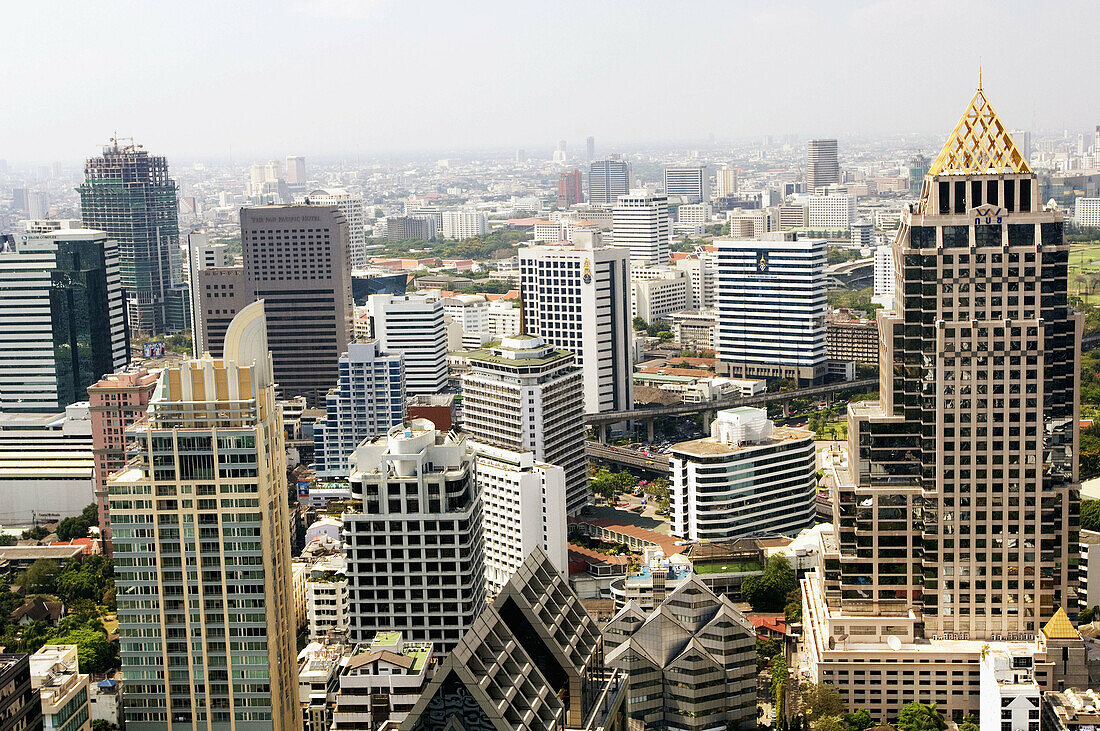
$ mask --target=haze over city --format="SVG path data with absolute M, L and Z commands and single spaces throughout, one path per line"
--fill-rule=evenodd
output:
M 560 137 L 578 145 L 591 133 L 607 146 L 787 134 L 827 136 L 927 134 L 937 132 L 976 83 L 979 62 L 1002 114 L 1036 131 L 1088 126 L 1093 99 L 1084 80 L 1097 65 L 1096 29 L 1100 21 L 1100 4 L 1088 2 L 998 2 L 974 0 L 749 3 L 587 2 L 398 2 L 394 0 L 281 0 L 274 2 L 79 2 L 9 3 L 5 6 L 5 114 L 0 116 L 0 139 L 9 143 L 8 160 L 29 162 L 76 161 L 117 130 L 177 159 L 265 156 L 287 153 L 348 157 L 397 152 L 550 147 Z

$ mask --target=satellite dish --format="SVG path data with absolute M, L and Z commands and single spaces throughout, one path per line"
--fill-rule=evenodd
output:
M 902 645 L 901 641 L 898 637 L 894 635 L 887 636 L 887 643 L 890 649 L 896 652 L 900 650 Z

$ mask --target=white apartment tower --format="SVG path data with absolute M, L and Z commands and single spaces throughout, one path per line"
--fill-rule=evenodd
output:
M 404 355 L 406 392 L 410 395 L 431 394 L 439 393 L 447 382 L 447 341 L 443 302 L 439 298 L 411 295 L 372 295 L 368 301 L 367 308 L 372 334 L 383 352 Z
M 825 276 L 825 240 L 790 240 L 778 238 L 758 241 L 718 240 L 717 354 L 720 368 L 724 373 L 744 377 L 790 377 L 802 384 L 817 382 L 823 377 L 826 362 L 825 317 L 827 308 Z
M 671 241 L 671 228 L 668 207 L 668 197 L 661 195 L 655 195 L 644 189 L 636 189 L 619 198 L 613 210 L 613 226 L 614 246 L 629 249 L 631 262 L 644 265 L 668 264 Z
M 505 448 L 517 453 L 531 452 L 535 460 L 561 467 L 564 471 L 567 509 L 571 515 L 579 513 L 588 502 L 587 469 L 584 442 L 584 389 L 582 371 L 575 365 L 573 353 L 547 344 L 539 337 L 531 335 L 510 335 L 489 349 L 468 354 L 469 370 L 463 377 L 463 425 L 472 440 L 481 444 Z
M 719 411 L 711 426 L 711 437 L 674 444 L 670 459 L 671 477 L 671 532 L 679 538 L 707 541 L 729 541 L 760 532 L 794 534 L 814 524 L 816 509 L 816 449 L 812 432 L 794 427 L 775 427 L 764 409 L 742 407 Z
M 717 170 L 716 175 L 716 193 L 718 197 L 725 197 L 739 194 L 738 168 L 722 167 Z
M 482 528 L 482 504 L 475 480 L 475 456 L 464 435 L 441 434 L 429 420 L 414 419 L 406 426 L 395 427 L 387 436 L 359 446 L 353 456 L 349 481 L 355 508 L 343 515 L 350 600 L 350 636 L 354 642 L 367 642 L 379 631 L 398 631 L 411 640 L 433 642 L 443 656 L 450 652 L 485 606 L 485 576 Z
M 459 210 L 461 211 L 442 211 L 442 234 L 444 238 L 461 240 L 483 236 L 488 233 L 488 218 L 484 212 Z
M 848 194 L 831 194 L 829 195 L 812 195 L 808 197 L 808 225 L 811 230 L 848 230 L 856 219 L 856 197 Z
M 527 557 L 537 548 L 541 548 L 562 577 L 568 577 L 567 529 L 565 495 L 565 474 L 561 467 L 537 461 L 531 452 L 516 452 L 474 442 L 472 446 L 476 454 L 476 476 L 483 507 L 483 527 L 487 594 L 491 598 L 496 596 Z
M 364 200 L 361 194 L 353 194 L 344 189 L 317 189 L 304 196 L 296 197 L 294 203 L 299 204 L 322 206 L 335 206 L 343 213 L 348 225 L 349 255 L 349 262 L 352 269 L 364 269 L 367 265 L 366 242 L 364 224 Z
M 364 439 L 377 437 L 388 433 L 391 428 L 402 423 L 405 405 L 404 357 L 400 354 L 388 354 L 380 352 L 377 341 L 351 343 L 339 361 L 339 379 L 337 385 L 327 394 L 325 416 L 316 423 L 314 434 L 314 469 L 319 477 L 347 477 L 349 469 L 349 456 Z
M 572 351 L 584 376 L 584 401 L 586 414 L 633 409 L 633 369 L 631 339 L 629 252 L 621 248 L 599 246 L 599 235 L 583 237 L 576 246 L 546 246 L 523 248 L 519 253 L 521 272 L 523 306 L 528 331 L 550 345 Z
M 886 309 L 892 309 L 895 286 L 895 277 L 893 248 L 890 244 L 875 247 L 873 255 L 874 265 L 873 295 L 872 302 L 882 305 Z

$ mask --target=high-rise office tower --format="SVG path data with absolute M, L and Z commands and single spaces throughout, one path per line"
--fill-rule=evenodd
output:
M 614 155 L 602 160 L 594 160 L 589 167 L 588 199 L 590 203 L 601 205 L 613 205 L 621 195 L 625 195 L 629 192 L 631 172 L 629 164 L 618 155 Z
M 122 468 L 126 461 L 125 428 L 143 418 L 159 378 L 159 372 L 142 368 L 138 370 L 109 374 L 88 388 L 88 396 L 94 455 L 93 477 L 95 482 L 96 498 L 99 514 L 99 525 L 105 553 L 109 556 L 113 552 L 107 498 L 108 477 Z
M 825 240 L 795 239 L 793 234 L 779 234 L 775 239 L 752 241 L 718 240 L 717 309 L 717 355 L 721 372 L 742 377 L 772 377 L 791 378 L 803 384 L 818 382 L 824 375 L 826 363 L 825 318 L 827 307 L 825 272 Z
M 411 395 L 439 393 L 447 383 L 447 342 L 443 301 L 438 298 L 410 295 L 371 295 L 367 305 L 372 334 L 384 352 L 404 355 L 406 392 Z
M 118 245 L 103 232 L 85 229 L 64 229 L 42 234 L 22 233 L 0 239 L 0 411 L 62 411 L 71 403 L 87 400 L 87 388 L 104 375 L 124 367 L 129 361 L 124 294 L 120 285 Z
M 283 423 L 275 398 L 273 368 L 267 342 L 263 302 L 255 302 L 238 313 L 225 336 L 224 358 L 206 357 L 170 366 L 163 372 L 147 419 L 127 429 L 137 455 L 109 480 L 108 495 L 113 535 L 120 643 L 127 728 L 143 731 L 183 728 L 292 731 L 301 727 L 294 646 L 295 623 L 291 581 L 290 530 Z
M 545 246 L 524 248 L 519 251 L 523 305 L 528 331 L 550 345 L 572 351 L 584 376 L 584 401 L 586 414 L 633 409 L 633 365 L 631 339 L 629 252 L 622 248 L 600 246 L 599 233 L 578 232 L 574 246 Z
M 43 191 L 31 191 L 29 195 L 28 204 L 28 215 L 31 220 L 40 220 L 48 218 L 49 208 L 49 203 L 48 194 Z
M 286 156 L 286 182 L 290 185 L 305 185 L 306 181 L 306 168 L 305 157 L 301 156 Z
M 182 329 L 187 325 L 185 312 L 179 312 L 170 302 L 183 295 L 172 285 L 181 279 L 176 182 L 169 178 L 166 157 L 154 156 L 134 144 L 122 146 L 114 139 L 99 157 L 88 158 L 85 165 L 85 182 L 76 189 L 80 193 L 83 223 L 87 228 L 101 230 L 118 243 L 122 285 L 127 297 L 127 322 L 132 333 L 158 334 Z M 185 300 L 177 304 L 188 311 Z
M 263 298 L 268 316 L 268 329 L 277 385 L 281 396 L 304 395 L 311 406 L 322 404 L 329 389 L 337 382 L 339 357 L 351 340 L 353 313 L 347 225 L 342 213 L 335 207 L 295 205 L 274 205 L 240 209 L 244 266 L 199 269 L 195 284 L 201 315 L 201 340 L 204 351 L 219 356 L 222 352 L 221 338 L 233 316 L 249 303 Z
M 1026 162 L 1030 163 L 1031 149 L 1031 132 L 1020 129 L 1016 129 L 1009 132 L 1017 146 L 1018 149 Z
M 893 248 L 897 282 L 892 310 L 879 312 L 881 400 L 848 406 L 849 468 L 838 470 L 833 532 L 823 547 L 823 569 L 803 582 L 808 658 L 813 681 L 836 684 L 849 704 L 892 718 L 907 701 L 934 702 L 956 717 L 978 708 L 979 661 L 1011 639 L 1042 640 L 1040 629 L 1059 607 L 1076 608 L 1078 532 L 1078 396 L 1082 316 L 1067 307 L 1067 249 L 1061 211 L 1044 209 L 1035 175 L 980 88 L 929 170 L 918 205 L 905 211 Z
M 558 184 L 557 199 L 557 204 L 559 208 L 566 208 L 581 203 L 584 199 L 582 177 L 579 169 L 575 169 L 567 173 L 561 173 Z
M 918 154 L 909 161 L 909 191 L 911 196 L 915 197 L 919 197 L 921 193 L 921 188 L 929 167 L 929 160 L 924 154 Z
M 691 166 L 679 166 L 664 168 L 664 187 L 665 195 L 669 198 L 678 198 L 681 203 L 697 203 L 710 199 L 710 188 L 708 172 L 706 165 L 695 165 Z
M 587 469 L 584 442 L 584 405 L 582 372 L 575 364 L 572 352 L 555 348 L 535 335 L 508 335 L 491 348 L 470 353 L 468 357 L 469 369 L 463 377 L 463 427 L 475 442 L 504 448 L 517 452 L 532 452 L 536 460 L 561 467 L 565 473 L 566 500 L 570 514 L 577 514 L 588 502 Z
M 442 656 L 451 651 L 485 606 L 485 579 L 482 530 L 482 505 L 475 478 L 474 453 L 464 435 L 440 433 L 429 420 L 414 419 L 406 426 L 397 426 L 386 436 L 358 447 L 353 455 L 349 480 L 356 509 L 343 515 L 348 561 L 346 573 L 350 592 L 350 632 L 352 641 L 369 641 L 378 631 L 399 631 L 414 641 L 431 641 Z
M 16 187 L 12 189 L 12 209 L 15 211 L 28 211 L 28 189 L 21 187 Z
M 586 155 L 588 160 L 591 161 L 595 156 L 595 140 L 594 136 L 588 136 L 586 139 Z
M 718 197 L 725 197 L 739 194 L 739 187 L 738 168 L 722 167 L 717 170 L 716 175 L 716 193 Z
M 349 250 L 349 262 L 352 269 L 364 269 L 367 265 L 366 241 L 364 229 L 364 202 L 361 194 L 353 194 L 343 189 L 316 189 L 303 196 L 296 197 L 294 203 L 317 206 L 336 206 L 343 214 L 348 226 Z
M 838 148 L 836 139 L 813 139 L 808 141 L 808 152 L 806 178 L 807 192 L 813 193 L 818 187 L 840 182 L 838 158 Z
M 403 358 L 400 354 L 390 355 L 380 351 L 376 341 L 350 343 L 339 361 L 339 381 L 326 397 L 326 415 L 316 423 L 314 434 L 314 469 L 320 477 L 346 477 L 348 473 L 348 458 L 362 440 L 386 434 L 393 427 L 401 424 L 404 415 L 405 390 Z
M 669 249 L 671 245 L 671 226 L 668 208 L 668 197 L 661 195 L 654 195 L 643 189 L 636 189 L 626 195 L 620 196 L 613 210 L 613 233 L 615 246 L 628 249 L 632 264 L 648 266 L 667 264 L 669 260 Z

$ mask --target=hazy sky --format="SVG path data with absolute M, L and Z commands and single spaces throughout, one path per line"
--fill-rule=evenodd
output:
M 987 0 L 882 0 L 867 2 L 730 2 L 564 0 L 495 2 L 387 0 L 144 0 L 140 2 L 2 0 L 3 69 L 0 87 L 0 157 L 15 161 L 77 160 L 96 150 L 116 129 L 152 150 L 175 157 L 305 155 L 501 147 L 551 148 L 560 137 L 576 150 L 591 133 L 602 152 L 616 142 L 697 140 L 767 134 L 828 135 L 949 132 L 974 90 L 980 56 L 986 92 L 1009 127 L 1086 130 L 1099 123 L 1100 2 L 995 2 Z

